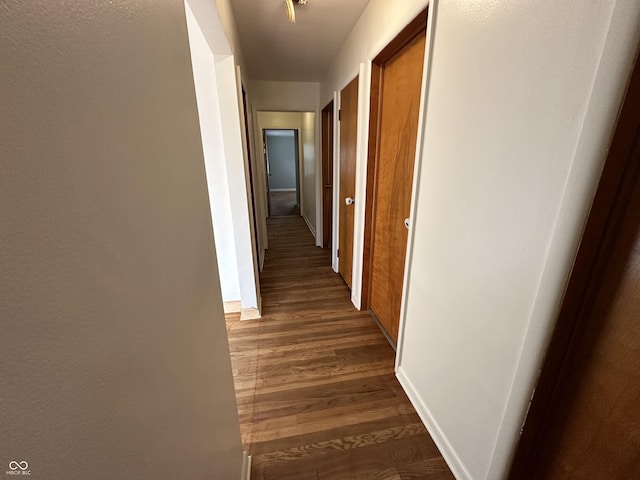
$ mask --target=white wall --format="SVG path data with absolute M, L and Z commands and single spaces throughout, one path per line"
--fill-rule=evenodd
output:
M 246 71 L 242 49 L 241 49 L 230 0 L 197 0 L 200 1 L 205 1 L 208 3 L 214 2 L 217 12 L 216 18 L 218 17 L 229 45 L 230 52 L 218 52 L 219 54 L 232 53 L 234 56 L 236 61 L 236 65 L 240 66 L 243 71 Z
M 215 55 L 215 62 L 217 86 L 222 121 L 222 130 L 225 159 L 227 164 L 227 170 L 229 189 L 231 200 L 231 213 L 233 221 L 233 232 L 235 239 L 242 308 L 247 309 L 259 309 L 260 305 L 259 298 L 260 293 L 257 260 L 255 252 L 254 238 L 250 213 L 250 197 L 248 173 L 248 159 L 244 150 L 242 132 L 244 126 L 241 121 L 240 112 L 239 96 L 235 65 L 233 56 L 221 56 Z
M 256 310 L 259 306 L 259 284 L 251 215 L 245 152 L 243 150 L 242 123 L 240 119 L 240 107 L 236 85 L 236 69 L 234 56 L 228 54 L 230 48 L 213 0 L 187 0 L 185 3 L 201 131 L 216 244 L 219 253 L 219 268 L 224 302 L 241 301 L 242 307 Z M 228 95 L 232 91 L 237 95 Z
M 211 212 L 216 248 L 218 255 L 218 266 L 223 300 L 227 302 L 240 300 L 241 296 L 233 222 L 231 211 L 231 201 L 222 133 L 222 123 L 218 98 L 213 49 L 219 49 L 226 44 L 226 38 L 213 37 L 223 31 L 218 24 L 213 23 L 218 17 L 205 9 L 202 3 L 188 0 L 185 4 L 194 79 L 203 147 Z M 190 6 L 190 2 L 200 6 L 200 20 L 209 22 L 206 29 L 210 36 L 210 41 L 208 42 Z
M 316 201 L 316 193 L 322 191 L 316 187 L 316 180 L 317 176 L 316 167 L 320 165 L 320 156 L 316 154 L 319 143 L 316 140 L 316 133 L 315 122 L 316 114 L 312 112 L 305 112 L 301 114 L 301 122 L 302 128 L 300 138 L 302 144 L 303 156 L 303 169 L 302 173 L 303 191 L 303 209 L 302 213 L 315 236 L 317 232 L 322 232 L 322 228 L 316 228 L 316 216 L 318 208 L 322 203 Z
M 71 0 L 64 2 L 6 0 L 0 18 L 0 85 L 0 170 L 0 265 L 0 313 L 3 344 L 0 350 L 0 422 L 3 431 L 0 461 L 5 466 L 12 460 L 27 460 L 33 478 L 71 479 L 164 478 L 172 474 L 191 479 L 240 479 L 242 451 L 216 262 L 183 1 L 179 0 L 89 2 Z
M 239 40 L 232 7 L 231 0 L 187 0 L 191 3 L 197 2 L 206 5 L 201 10 L 207 15 L 217 17 L 227 39 L 229 48 L 232 54 L 236 69 L 236 77 L 238 97 L 238 103 L 240 109 L 241 136 L 245 166 L 245 174 L 248 194 L 253 193 L 256 199 L 255 224 L 257 228 L 257 245 L 254 239 L 254 212 L 249 210 L 250 227 L 257 265 L 262 265 L 265 251 L 268 247 L 268 241 L 266 233 L 266 207 L 260 200 L 263 193 L 260 189 L 264 179 L 259 177 L 254 168 L 252 172 L 253 192 L 251 192 L 249 174 L 249 151 L 245 149 L 245 146 L 249 148 L 253 157 L 252 161 L 256 162 L 255 158 L 261 156 L 258 152 L 262 150 L 262 145 L 257 143 L 254 135 L 250 134 L 249 138 L 245 138 L 244 124 L 245 120 L 241 91 L 243 85 L 246 93 L 247 113 L 246 121 L 249 126 L 249 131 L 252 132 L 255 124 L 255 111 L 253 107 L 251 82 L 242 74 L 247 70 Z M 218 12 L 214 14 L 210 13 L 213 2 Z M 215 52 L 222 55 L 226 52 Z M 204 19 L 203 23 L 211 21 Z M 250 196 L 248 205 L 251 205 Z
M 604 158 L 637 42 L 640 5 L 634 1 L 593 2 L 586 0 L 527 2 L 507 0 L 495 2 L 437 2 L 431 13 L 431 62 L 414 206 L 397 374 L 458 478 L 504 479 L 559 306 Z

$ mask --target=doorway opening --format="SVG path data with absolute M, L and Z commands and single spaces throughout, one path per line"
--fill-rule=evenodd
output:
M 267 181 L 267 195 L 269 216 L 300 216 L 300 180 L 298 131 L 294 129 L 264 129 L 263 133 Z

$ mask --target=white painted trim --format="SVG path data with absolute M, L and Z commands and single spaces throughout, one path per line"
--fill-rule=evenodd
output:
M 396 373 L 397 378 L 415 409 L 428 431 L 430 435 L 453 474 L 457 480 L 473 480 L 472 477 L 455 451 L 455 450 L 438 424 L 434 416 L 430 411 L 419 395 L 411 382 L 400 366 Z
M 297 150 L 298 171 L 299 173 L 297 182 L 297 186 L 299 194 L 299 206 L 301 215 L 304 210 L 304 173 L 305 175 L 304 166 L 304 148 L 302 136 L 303 126 L 303 118 L 301 114 L 299 122 L 298 128 L 294 129 L 296 133 L 294 137 L 296 142 Z
M 431 0 L 428 7 L 426 39 L 422 82 L 417 133 L 417 141 L 414 165 L 411 202 L 410 207 L 410 220 L 405 260 L 403 284 L 396 356 L 396 374 L 398 371 L 401 360 L 406 320 L 406 312 L 407 298 L 411 276 L 411 262 L 413 254 L 415 238 L 414 231 L 414 225 L 415 211 L 417 207 L 419 191 L 419 179 L 421 178 L 422 162 L 424 146 L 425 121 L 424 117 L 427 107 L 428 92 L 430 81 L 435 22 L 437 17 L 438 0 Z
M 227 301 L 223 302 L 223 306 L 224 312 L 225 314 L 230 313 L 237 313 L 241 312 L 242 308 L 240 300 L 236 300 L 234 301 Z
M 358 80 L 358 107 L 357 130 L 355 186 L 354 221 L 353 255 L 351 301 L 359 311 L 361 307 L 362 279 L 363 269 L 366 201 L 366 186 L 368 155 L 370 96 L 371 82 L 371 61 L 360 64 L 360 68 Z
M 251 454 L 250 456 L 247 450 L 243 451 L 243 462 L 241 475 L 240 480 L 250 480 L 251 474 L 251 459 L 252 461 Z
M 233 231 L 236 249 L 236 257 L 240 287 L 240 293 L 243 304 L 249 307 L 257 308 L 257 300 L 259 289 L 259 280 L 257 274 L 257 263 L 254 255 L 250 216 L 250 196 L 248 184 L 246 146 L 242 139 L 244 125 L 241 121 L 241 109 L 238 102 L 241 97 L 241 88 L 233 55 L 229 56 L 214 56 L 214 65 L 221 118 L 224 119 L 222 135 L 222 141 L 227 169 L 228 181 L 231 204 Z M 236 95 L 228 94 L 233 87 L 236 91 Z
M 298 190 L 295 188 L 284 188 L 280 189 L 270 188 L 270 192 L 295 192 Z
M 312 225 L 308 218 L 304 215 L 302 215 L 303 220 L 304 219 L 307 226 L 311 232 L 315 239 L 316 236 L 316 232 L 315 229 Z
M 315 195 L 315 203 L 316 237 L 316 246 L 322 247 L 323 241 L 323 223 L 324 207 L 322 199 L 323 193 L 322 170 L 322 142 L 321 138 L 322 116 L 322 111 L 319 105 L 315 112 L 314 119 L 314 150 L 315 154 L 314 161 Z
M 245 117 L 245 111 L 243 97 L 242 75 L 240 66 L 235 64 L 235 73 L 237 102 L 240 124 L 241 143 L 243 160 L 245 191 L 247 199 L 247 206 L 250 248 L 253 262 L 253 278 L 255 286 L 255 292 L 256 296 L 260 296 L 259 263 L 259 246 L 256 241 L 256 235 L 255 228 L 256 223 L 254 217 L 255 213 L 253 205 L 255 205 L 254 196 L 254 192 L 251 187 L 252 181 L 250 177 L 249 140 L 247 137 L 248 123 Z M 258 298 L 255 306 L 259 308 Z M 243 280 L 239 279 L 242 287 Z
M 266 191 L 267 188 L 262 130 L 259 115 L 259 111 L 252 105 L 252 136 L 254 149 L 252 158 L 253 162 L 253 169 L 257 194 L 256 202 L 259 206 L 260 213 L 259 224 L 260 239 L 262 244 L 263 252 L 261 263 L 264 264 L 264 254 L 268 247 L 267 219 L 268 213 L 267 200 L 268 202 Z
M 339 123 L 340 99 L 340 95 L 339 91 L 333 91 L 334 108 L 333 129 L 333 180 L 334 184 L 332 201 L 333 217 L 333 234 L 331 250 L 332 260 L 332 267 L 335 273 L 339 273 L 339 260 L 337 253 L 339 238 L 339 206 L 340 174 L 340 165 L 339 161 L 340 155 L 340 127 Z
M 248 308 L 242 308 L 240 314 L 240 319 L 241 321 L 248 320 L 253 320 L 261 318 L 260 310 L 256 308 L 250 308 L 252 307 Z

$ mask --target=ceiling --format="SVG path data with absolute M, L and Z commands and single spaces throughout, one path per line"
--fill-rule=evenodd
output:
M 259 80 L 300 81 L 320 81 L 332 60 L 370 0 L 308 0 L 307 5 L 295 7 L 296 15 L 296 24 L 288 24 L 285 0 L 230 0 L 233 10 L 241 46 L 245 58 L 248 78 Z

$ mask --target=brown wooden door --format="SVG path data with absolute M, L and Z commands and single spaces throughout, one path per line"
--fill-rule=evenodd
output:
M 561 479 L 640 479 L 640 185 L 636 183 L 636 188 L 607 266 L 590 316 L 583 319 L 588 325 L 569 369 L 573 373 L 567 377 L 554 404 L 553 419 L 544 433 L 545 440 L 540 461 L 538 478 Z
M 379 76 L 378 113 L 378 131 L 373 200 L 373 215 L 370 293 L 370 307 L 394 342 L 397 341 L 408 230 L 404 221 L 409 218 L 415 157 L 426 31 L 424 29 L 375 71 Z
M 352 203 L 348 205 L 345 200 L 355 198 L 355 177 L 356 155 L 357 131 L 358 76 L 341 91 L 340 114 L 340 165 L 339 206 L 339 242 L 338 246 L 339 262 L 339 272 L 350 289 L 352 285 L 353 244 L 354 230 L 354 207 Z
M 334 105 L 332 100 L 322 111 L 322 171 L 323 193 L 323 248 L 327 248 L 331 246 L 332 242 L 332 225 L 333 217 L 332 213 L 333 197 L 333 125 Z

